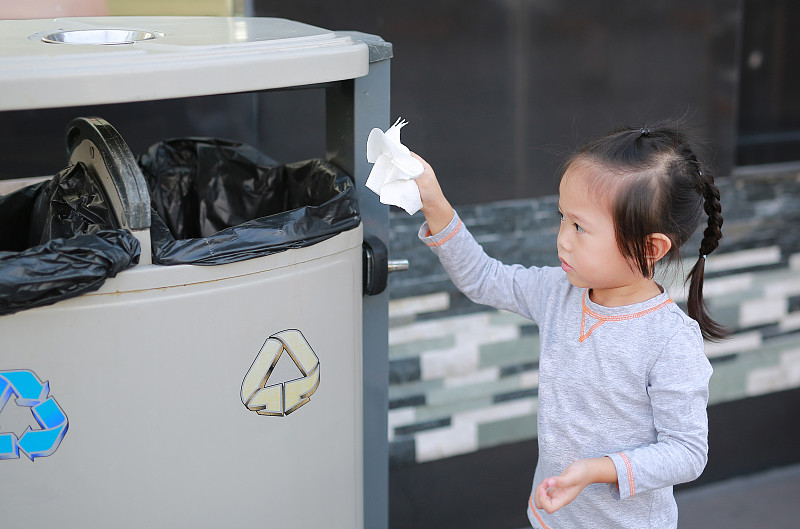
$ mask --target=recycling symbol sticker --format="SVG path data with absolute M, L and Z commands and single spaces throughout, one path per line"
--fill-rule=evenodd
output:
M 267 339 L 244 378 L 241 388 L 241 400 L 248 410 L 267 416 L 284 416 L 293 412 L 310 401 L 310 397 L 318 388 L 320 381 L 320 364 L 318 358 L 301 332 L 295 329 L 289 329 L 274 334 Z M 302 376 L 285 382 L 269 384 L 269 380 L 283 354 L 289 355 Z
M 29 425 L 19 438 L 15 433 L 0 432 L 0 460 L 15 459 L 20 458 L 20 451 L 32 461 L 36 458 L 50 456 L 57 450 L 68 429 L 68 419 L 53 397 L 49 396 L 50 389 L 48 380 L 43 383 L 36 374 L 29 370 L 14 370 L 10 371 L 0 371 L 0 414 L 13 395 L 17 406 L 30 408 L 33 415 L 41 429 L 34 430 Z

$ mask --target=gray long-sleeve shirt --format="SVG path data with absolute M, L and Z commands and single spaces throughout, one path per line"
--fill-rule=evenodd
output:
M 698 478 L 707 462 L 707 417 L 708 383 L 712 370 L 705 355 L 702 337 L 697 323 L 682 312 L 665 292 L 647 301 L 633 305 L 612 308 L 593 304 L 585 289 L 572 286 L 561 269 L 505 265 L 485 254 L 456 214 L 447 229 L 431 237 L 425 224 L 418 235 L 437 255 L 454 284 L 473 301 L 520 314 L 536 322 L 540 329 L 540 342 L 538 426 L 539 460 L 534 474 L 533 489 L 546 477 L 558 475 L 577 459 L 610 456 L 617 469 L 618 485 L 596 484 L 588 486 L 573 502 L 551 515 L 535 507 L 531 498 L 527 514 L 533 527 L 546 529 L 677 528 L 677 509 L 671 486 Z

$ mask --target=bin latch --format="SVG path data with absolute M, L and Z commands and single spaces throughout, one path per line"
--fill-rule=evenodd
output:
M 374 236 L 365 236 L 363 243 L 363 293 L 366 295 L 377 295 L 382 293 L 387 287 L 389 273 L 407 270 L 409 267 L 409 261 L 404 259 L 392 260 L 388 260 L 388 253 L 386 245 L 378 238 Z

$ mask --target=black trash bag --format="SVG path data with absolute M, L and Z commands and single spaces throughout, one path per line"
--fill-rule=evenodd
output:
M 114 214 L 104 192 L 89 174 L 84 164 L 79 162 L 64 169 L 43 185 L 35 200 L 29 239 L 29 245 L 43 244 L 56 238 L 70 238 L 80 234 L 93 234 L 105 229 L 114 229 L 118 227 Z
M 31 233 L 31 219 L 35 203 L 49 182 L 43 181 L 23 188 L 10 194 L 0 196 L 0 224 L 3 228 L 0 232 L 0 252 L 21 252 L 31 247 L 30 239 Z
M 138 262 L 140 253 L 139 242 L 129 231 L 119 230 L 102 230 L 90 235 L 79 235 L 71 239 L 58 238 L 20 252 L 0 252 L 0 316 L 22 310 L 46 305 L 96 290 L 109 278 Z
M 151 236 L 154 263 L 165 265 L 184 264 L 213 265 L 235 262 L 314 244 L 357 226 L 360 222 L 355 190 L 351 178 L 328 161 L 314 160 L 281 165 L 250 146 L 219 139 L 188 138 L 166 140 L 152 146 L 138 161 L 148 185 L 152 199 Z
M 98 289 L 106 279 L 139 262 L 140 248 L 138 240 L 127 230 L 115 229 L 115 223 L 104 194 L 89 176 L 81 163 L 62 171 L 52 179 L 26 187 L 8 195 L 0 196 L 0 224 L 6 227 L 0 234 L 0 315 L 49 304 Z

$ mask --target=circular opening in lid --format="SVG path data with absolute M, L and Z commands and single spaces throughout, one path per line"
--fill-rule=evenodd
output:
M 78 30 L 62 31 L 45 35 L 40 39 L 46 43 L 61 44 L 76 44 L 109 45 L 132 44 L 136 42 L 154 39 L 163 36 L 163 33 L 136 30 L 120 29 L 89 29 L 85 30 Z

